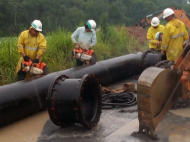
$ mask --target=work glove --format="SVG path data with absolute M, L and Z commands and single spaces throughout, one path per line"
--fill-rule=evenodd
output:
M 26 56 L 22 57 L 24 58 L 24 61 L 28 62 L 30 58 L 31 57 Z
M 39 59 L 35 59 L 31 61 L 34 63 L 39 63 Z

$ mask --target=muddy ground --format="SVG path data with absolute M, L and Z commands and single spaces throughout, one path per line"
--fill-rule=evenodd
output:
M 146 42 L 147 40 L 146 36 L 147 38 L 147 33 L 146 29 L 143 28 L 139 26 L 134 26 L 132 27 L 126 27 L 127 32 L 128 30 L 129 35 L 133 36 L 134 38 L 138 40 L 140 44 L 144 44 L 145 40 Z

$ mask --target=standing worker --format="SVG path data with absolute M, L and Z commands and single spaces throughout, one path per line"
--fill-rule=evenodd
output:
M 163 11 L 163 17 L 167 22 L 166 26 L 165 27 L 163 32 L 163 36 L 161 46 L 161 53 L 162 55 L 166 54 L 167 58 L 167 60 L 173 61 L 177 61 L 176 60 L 182 51 L 183 49 L 183 47 L 186 41 L 188 41 L 189 37 L 185 26 L 183 22 L 177 19 L 176 20 L 174 16 L 174 12 L 172 9 L 168 8 Z
M 22 63 L 23 61 L 27 62 L 32 61 L 32 64 L 36 63 L 37 64 L 41 62 L 42 61 L 42 57 L 46 50 L 46 40 L 43 34 L 39 32 L 43 31 L 42 30 L 42 25 L 41 21 L 37 20 L 34 20 L 31 24 L 31 26 L 29 30 L 26 30 L 21 33 L 18 40 L 18 45 L 17 43 L 18 48 L 17 49 L 21 56 L 22 56 L 19 60 L 17 65 L 16 70 L 18 80 L 23 80 L 27 77 L 29 77 L 29 76 L 26 72 L 22 70 Z M 43 74 L 47 74 L 48 72 L 48 70 L 46 66 L 43 68 L 44 72 Z
M 72 41 L 75 45 L 74 51 L 75 50 L 80 50 L 87 53 L 88 52 L 91 58 L 89 61 L 85 60 L 81 60 L 78 58 L 76 58 L 76 66 L 80 66 L 84 64 L 95 64 L 96 62 L 96 56 L 92 49 L 96 44 L 97 42 L 95 28 L 96 30 L 96 22 L 93 20 L 88 20 L 85 24 L 85 26 L 79 27 L 77 28 L 71 36 Z
M 147 39 L 149 42 L 149 48 L 152 50 L 161 50 L 161 42 L 155 38 L 155 34 L 158 32 L 163 32 L 164 28 L 164 26 L 160 24 L 160 20 L 156 17 L 153 17 L 151 22 L 151 26 L 148 30 L 147 35 Z

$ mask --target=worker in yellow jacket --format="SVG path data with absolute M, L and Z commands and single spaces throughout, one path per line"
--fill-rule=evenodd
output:
M 39 32 L 43 31 L 42 30 L 42 25 L 41 21 L 37 20 L 34 20 L 31 24 L 31 26 L 29 30 L 26 30 L 21 33 L 18 40 L 18 45 L 17 43 L 18 48 L 17 49 L 21 56 L 22 56 L 19 60 L 16 68 L 16 72 L 17 74 L 18 80 L 22 80 L 26 78 L 26 73 L 22 71 L 21 67 L 21 63 L 23 60 L 27 62 L 30 60 L 28 59 L 32 60 L 33 63 L 38 63 L 42 61 L 42 57 L 46 50 L 46 40 L 43 34 Z
M 148 30 L 147 35 L 147 39 L 149 43 L 149 48 L 155 50 L 161 50 L 161 41 L 160 41 L 155 38 L 155 34 L 158 32 L 163 32 L 164 28 L 164 26 L 160 24 L 160 20 L 156 17 L 153 17 L 151 21 L 151 26 Z
M 163 11 L 163 18 L 168 22 L 165 26 L 163 33 L 163 35 L 161 47 L 162 52 L 161 50 L 162 55 L 166 54 L 167 58 L 167 60 L 173 61 L 177 61 L 176 60 L 182 51 L 183 50 L 183 46 L 189 39 L 189 37 L 185 26 L 183 22 L 177 19 L 176 20 L 174 16 L 174 12 L 172 9 L 168 8 Z

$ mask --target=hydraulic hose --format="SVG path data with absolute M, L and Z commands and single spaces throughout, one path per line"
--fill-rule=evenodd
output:
M 118 107 L 126 107 L 134 105 L 137 103 L 137 100 L 134 94 L 135 93 L 129 92 L 122 92 L 120 93 L 108 93 L 103 95 L 102 98 L 102 108 L 104 109 L 108 109 Z

